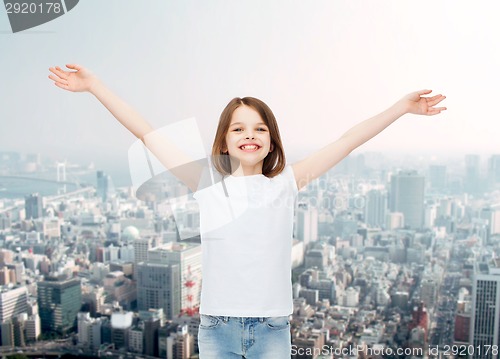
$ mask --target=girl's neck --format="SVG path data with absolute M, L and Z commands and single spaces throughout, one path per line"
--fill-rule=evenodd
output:
M 230 175 L 234 177 L 251 176 L 258 175 L 262 175 L 262 166 L 248 167 L 240 166 Z

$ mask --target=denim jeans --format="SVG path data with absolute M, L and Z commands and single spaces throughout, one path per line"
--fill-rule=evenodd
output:
M 200 359 L 233 359 L 237 358 L 258 359 L 291 359 L 291 344 L 290 323 L 287 316 L 269 317 L 238 317 L 216 316 L 200 314 L 200 321 L 198 337 L 198 342 Z

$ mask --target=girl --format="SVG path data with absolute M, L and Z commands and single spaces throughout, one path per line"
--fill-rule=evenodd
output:
M 291 252 L 294 201 L 299 190 L 334 166 L 355 149 L 379 133 L 404 114 L 436 115 L 447 108 L 437 106 L 446 96 L 423 97 L 432 91 L 424 90 L 407 95 L 383 112 L 354 126 L 337 140 L 293 165 L 287 164 L 276 120 L 271 110 L 264 102 L 252 97 L 232 99 L 221 114 L 212 150 L 212 164 L 222 176 L 222 181 L 202 189 L 199 184 L 203 169 L 172 144 L 155 137 L 151 127 L 142 117 L 115 95 L 89 70 L 76 64 L 67 64 L 67 68 L 75 71 L 66 71 L 58 67 L 50 68 L 50 77 L 59 88 L 75 92 L 90 92 L 129 130 L 147 146 L 166 167 L 192 190 L 200 208 L 200 226 L 202 249 L 203 286 L 201 297 L 198 341 L 201 359 L 246 358 L 271 359 L 290 358 L 291 352 L 290 323 L 287 317 L 292 313 Z

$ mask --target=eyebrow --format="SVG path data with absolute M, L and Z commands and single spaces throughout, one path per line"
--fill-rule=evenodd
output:
M 236 125 L 240 125 L 244 123 L 241 122 L 236 122 L 230 125 L 231 126 Z M 268 126 L 263 122 L 259 122 L 261 123 L 257 123 L 256 125 L 263 125 Z

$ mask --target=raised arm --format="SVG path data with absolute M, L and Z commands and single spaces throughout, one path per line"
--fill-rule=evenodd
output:
M 176 146 L 161 136 L 156 135 L 151 125 L 138 113 L 103 84 L 98 77 L 89 70 L 82 66 L 75 64 L 66 64 L 67 68 L 76 71 L 64 71 L 59 66 L 48 68 L 52 74 L 48 77 L 54 81 L 55 85 L 63 89 L 73 92 L 88 92 L 92 94 L 110 111 L 113 116 L 135 136 L 143 141 L 145 145 L 158 159 L 162 164 L 193 191 L 197 190 L 198 184 L 201 174 L 202 166 L 190 158 Z
M 337 164 L 355 149 L 378 134 L 400 117 L 406 113 L 410 113 L 422 115 L 435 115 L 446 109 L 445 107 L 434 107 L 439 103 L 446 98 L 442 95 L 438 95 L 431 97 L 423 97 L 423 95 L 430 94 L 433 90 L 421 90 L 423 91 L 414 92 L 407 95 L 383 112 L 354 126 L 345 133 L 337 140 L 302 160 L 292 165 L 298 189 L 304 187 L 309 183 L 322 175 Z

